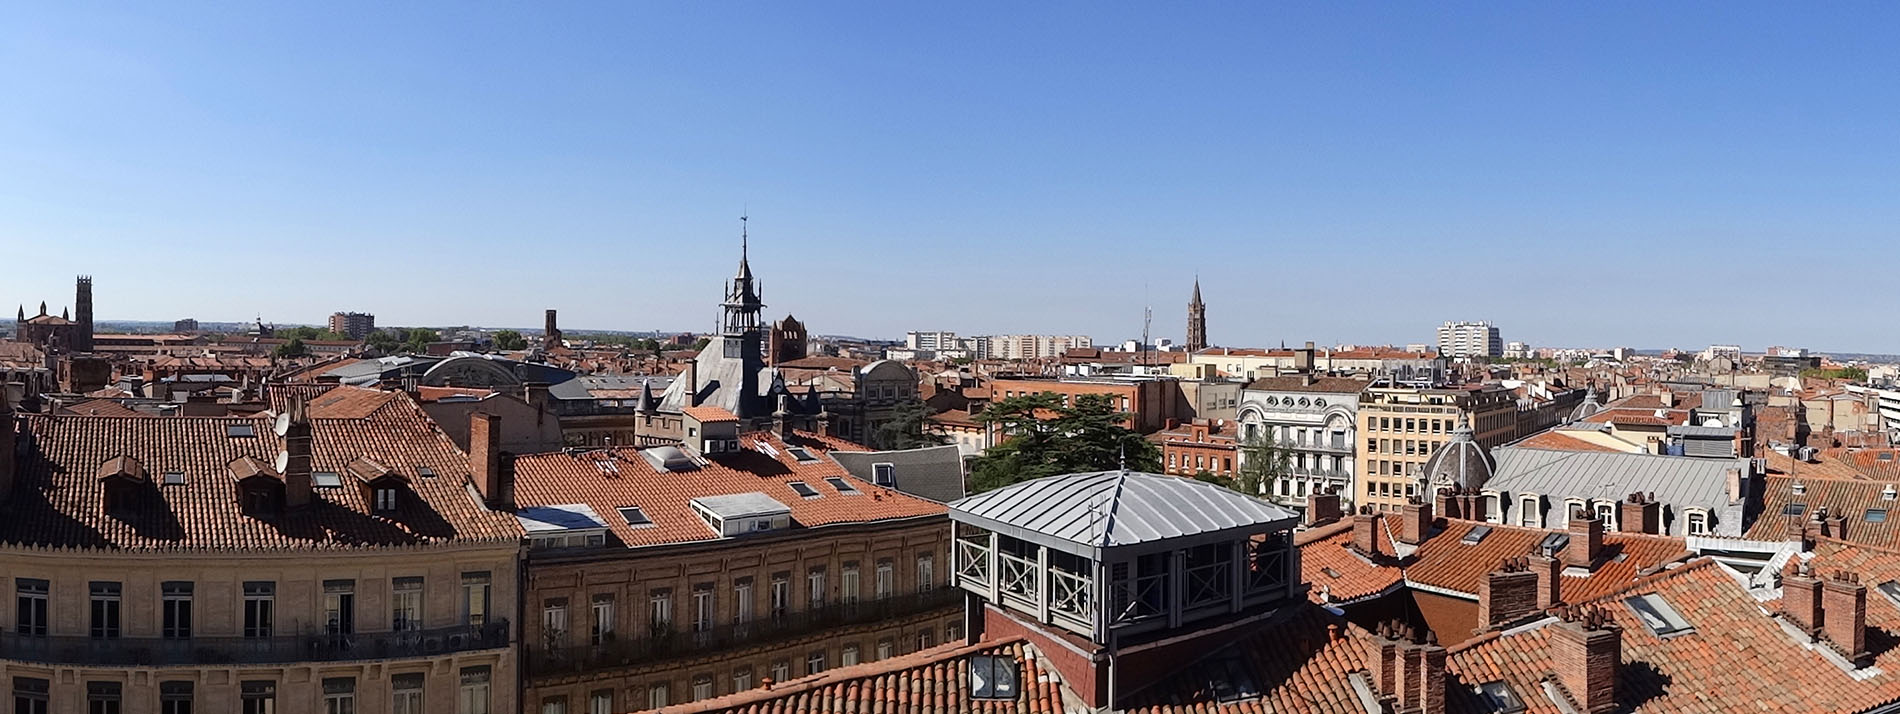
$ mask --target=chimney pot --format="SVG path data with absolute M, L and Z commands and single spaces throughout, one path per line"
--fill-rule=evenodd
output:
M 1615 683 L 1621 657 L 1621 630 L 1598 608 L 1585 611 L 1573 609 L 1567 612 L 1566 621 L 1557 625 L 1551 641 L 1551 650 L 1558 679 L 1584 714 L 1607 714 L 1616 710 Z
M 1564 562 L 1566 566 L 1587 568 L 1592 568 L 1600 555 L 1602 544 L 1602 523 L 1582 510 L 1573 510 L 1570 514 L 1568 525 L 1569 540 L 1564 552 Z
M 1869 655 L 1866 646 L 1866 586 L 1860 583 L 1857 575 L 1849 573 L 1837 573 L 1834 578 L 1823 584 L 1821 596 L 1824 618 L 1820 628 L 1828 641 L 1838 652 L 1858 666 L 1866 666 Z
M 1362 554 L 1370 556 L 1377 554 L 1377 530 L 1378 516 L 1372 513 L 1370 507 L 1361 505 L 1358 513 L 1353 516 L 1352 527 L 1352 539 L 1353 547 Z

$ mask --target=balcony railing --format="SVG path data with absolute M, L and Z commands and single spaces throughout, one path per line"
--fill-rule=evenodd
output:
M 12 632 L 0 633 L 0 659 L 49 664 L 127 666 L 182 666 L 234 664 L 268 664 L 421 657 L 509 646 L 510 630 L 506 619 L 485 624 L 414 631 L 365 633 L 342 635 L 323 633 L 265 638 L 203 637 L 183 639 L 127 638 L 101 639 L 75 636 L 27 636 Z
M 764 644 L 846 626 L 884 621 L 944 609 L 961 602 L 965 592 L 957 588 L 941 587 L 925 592 L 836 604 L 777 617 L 763 617 L 749 622 L 720 625 L 701 631 L 668 630 L 635 636 L 615 633 L 599 645 L 526 646 L 528 675 L 539 676 L 575 673 L 636 664 L 690 654 L 701 655 L 743 645 Z

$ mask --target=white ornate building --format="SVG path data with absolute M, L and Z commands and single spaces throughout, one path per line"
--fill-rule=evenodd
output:
M 1274 443 L 1290 452 L 1286 475 L 1265 485 L 1267 498 L 1283 505 L 1304 506 L 1308 495 L 1323 487 L 1338 487 L 1342 495 L 1353 494 L 1358 395 L 1370 383 L 1359 379 L 1295 375 L 1255 380 L 1243 390 L 1239 407 L 1240 437 L 1243 446 L 1256 438 L 1272 437 Z

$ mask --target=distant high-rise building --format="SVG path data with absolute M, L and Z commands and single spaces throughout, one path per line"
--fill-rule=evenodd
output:
M 181 334 L 195 333 L 200 330 L 200 322 L 193 318 L 186 318 L 175 321 L 173 332 Z
M 1185 342 L 1185 349 L 1190 352 L 1198 351 L 1208 347 L 1206 328 L 1205 305 L 1203 301 L 1197 276 L 1194 283 L 1193 295 L 1188 306 L 1187 331 Z
M 1438 347 L 1441 354 L 1447 358 L 1490 357 L 1502 356 L 1503 345 L 1497 328 L 1487 321 L 1447 321 L 1438 328 L 1437 335 Z
M 912 350 L 919 350 L 942 351 L 956 348 L 958 340 L 955 332 L 946 331 L 912 331 L 906 333 L 906 347 Z
M 331 315 L 328 321 L 328 330 L 340 334 L 350 339 L 363 339 L 376 330 L 374 314 L 351 312 L 336 312 Z

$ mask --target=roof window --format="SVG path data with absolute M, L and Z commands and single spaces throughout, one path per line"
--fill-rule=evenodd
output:
M 234 438 L 254 438 L 256 435 L 254 426 L 250 424 L 231 424 L 227 426 L 227 437 Z
M 1013 700 L 1017 698 L 1020 687 L 1020 665 L 1013 657 L 998 655 L 977 655 L 970 657 L 971 697 L 976 699 Z
M 611 458 L 597 458 L 594 463 L 600 471 L 606 474 L 618 474 L 618 465 Z
M 1481 542 L 1492 530 L 1491 526 L 1485 525 L 1479 525 L 1472 528 L 1461 540 L 1464 545 L 1475 545 Z
M 1786 516 L 1802 516 L 1807 508 L 1805 503 L 1789 503 L 1782 509 L 1782 514 Z
M 1877 590 L 1892 601 L 1896 606 L 1900 606 L 1900 582 L 1889 580 L 1876 585 Z
M 1232 703 L 1259 697 L 1260 693 L 1250 670 L 1239 656 L 1230 651 L 1225 654 L 1214 658 L 1202 667 L 1197 673 L 1206 683 L 1219 702 L 1223 704 Z
M 1625 598 L 1625 603 L 1636 613 L 1645 626 L 1652 634 L 1661 637 L 1693 632 L 1693 627 L 1672 607 L 1659 594 L 1651 593 Z
M 1876 460 L 1885 462 L 1888 461 L 1893 461 L 1895 457 L 1894 453 L 1890 452 L 1881 452 L 1876 455 Z
M 797 495 L 807 499 L 812 499 L 820 497 L 819 492 L 805 482 L 797 481 L 787 483 Z
M 872 466 L 873 476 L 872 480 L 875 485 L 885 487 L 895 487 L 894 466 L 892 463 L 877 463 Z
M 796 460 L 802 463 L 807 462 L 814 462 L 820 460 L 814 454 L 804 447 L 791 447 L 787 450 Z
M 1553 556 L 1562 551 L 1567 546 L 1570 536 L 1566 533 L 1552 533 L 1545 536 L 1539 544 L 1539 551 L 1546 556 Z
M 1867 509 L 1864 514 L 1865 521 L 1869 523 L 1883 523 L 1887 521 L 1888 513 L 1888 509 Z
M 843 495 L 859 495 L 860 491 L 840 477 L 829 477 L 824 480 Z
M 639 528 L 650 528 L 656 526 L 638 505 L 617 508 L 617 510 L 630 527 Z
M 342 485 L 342 481 L 338 473 L 332 472 L 314 472 L 312 475 L 314 485 L 318 487 L 329 488 L 340 488 Z
M 168 486 L 185 484 L 185 474 L 180 470 L 168 470 L 163 473 L 162 480 L 162 484 Z
M 1524 711 L 1526 707 L 1523 702 L 1506 682 L 1500 680 L 1483 683 L 1477 687 L 1477 691 L 1489 707 L 1489 711 L 1505 714 Z
M 424 465 L 418 465 L 416 469 L 418 476 L 425 478 L 436 478 L 437 474 L 431 467 Z

